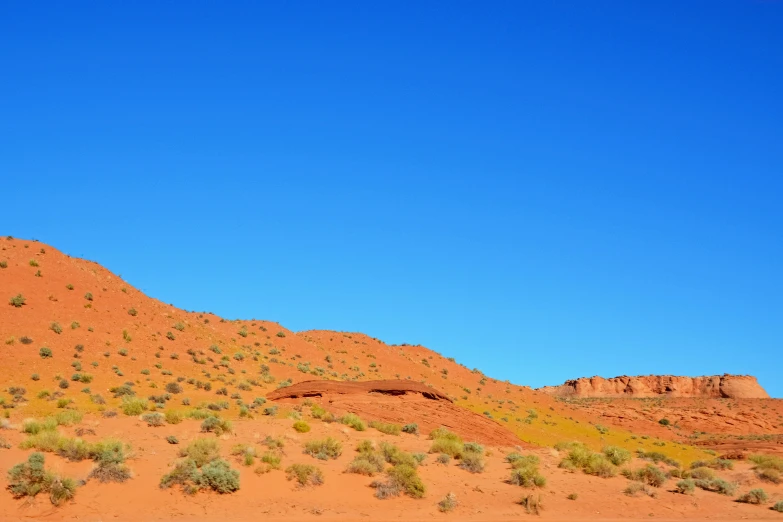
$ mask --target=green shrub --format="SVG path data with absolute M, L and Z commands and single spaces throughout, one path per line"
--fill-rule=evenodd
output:
M 395 466 L 397 465 L 404 464 L 414 468 L 418 466 L 418 463 L 414 457 L 410 454 L 401 450 L 393 444 L 382 442 L 379 449 L 385 461 Z
M 343 424 L 351 427 L 357 431 L 365 431 L 366 427 L 364 423 L 361 418 L 354 414 L 348 413 L 341 418 L 340 421 Z
M 778 512 L 783 513 L 783 500 L 781 500 L 774 504 L 774 505 L 772 508 L 773 510 Z
M 419 434 L 419 427 L 417 423 L 411 423 L 404 425 L 402 428 L 402 432 L 410 434 L 417 435 Z
M 413 498 L 419 498 L 423 497 L 426 491 L 426 487 L 417 473 L 415 467 L 404 464 L 400 464 L 391 468 L 387 472 L 389 482 L 400 490 Z
M 607 446 L 603 448 L 603 453 L 612 464 L 616 466 L 620 466 L 630 461 L 631 459 L 631 453 L 626 449 L 614 446 Z
M 26 298 L 24 298 L 22 294 L 18 294 L 14 297 L 13 297 L 9 300 L 9 304 L 13 306 L 18 308 L 23 306 L 26 302 Z
M 695 485 L 701 489 L 729 496 L 734 494 L 737 488 L 737 484 L 728 482 L 719 478 L 714 478 L 712 479 L 707 479 L 695 480 Z
M 287 480 L 296 480 L 300 486 L 304 486 L 311 485 L 315 486 L 323 484 L 324 481 L 322 472 L 315 466 L 304 464 L 293 464 L 285 470 L 286 474 Z
M 383 471 L 385 462 L 384 458 L 380 454 L 372 452 L 365 452 L 357 456 L 348 466 L 345 472 L 371 476 L 372 476 Z
M 45 458 L 43 454 L 35 452 L 31 454 L 26 462 L 15 465 L 8 472 L 8 488 L 15 498 L 34 497 L 40 493 L 48 493 L 51 504 L 58 506 L 65 501 L 73 498 L 76 490 L 76 482 L 72 479 L 59 477 L 50 472 L 46 471 L 44 466 Z
M 306 443 L 304 453 L 312 456 L 321 460 L 335 459 L 342 454 L 342 443 L 331 437 L 327 437 L 326 439 L 320 440 L 314 440 Z
M 219 444 L 215 439 L 207 438 L 201 438 L 193 441 L 185 448 L 180 451 L 179 456 L 191 459 L 194 463 L 199 468 L 212 461 L 219 458 Z
M 622 475 L 629 479 L 636 481 L 655 487 L 661 487 L 666 482 L 668 478 L 666 474 L 654 465 L 650 464 L 637 470 L 624 469 Z
M 52 350 L 50 348 L 46 347 L 42 347 L 39 351 L 39 356 L 44 359 L 49 358 L 53 356 Z
M 747 493 L 741 496 L 737 500 L 738 502 L 751 504 L 758 505 L 766 503 L 768 500 L 768 496 L 766 492 L 762 489 L 756 488 L 758 489 L 753 489 Z
M 451 460 L 451 458 L 448 454 L 442 453 L 436 458 L 436 462 L 440 464 L 447 465 L 448 465 Z
M 223 494 L 230 493 L 236 491 L 240 488 L 239 477 L 239 472 L 232 469 L 226 461 L 219 459 L 210 462 L 201 469 L 202 475 L 199 481 L 199 485 L 203 488 L 210 488 L 218 493 Z
M 391 423 L 386 423 L 378 421 L 371 421 L 369 424 L 370 427 L 375 429 L 385 434 L 392 435 L 399 435 L 401 431 L 401 427 L 399 425 Z
M 309 432 L 311 428 L 310 427 L 306 422 L 302 421 L 296 421 L 293 425 L 294 430 L 300 433 L 304 433 Z
M 219 436 L 225 433 L 231 433 L 232 425 L 230 421 L 214 416 L 205 418 L 201 425 L 201 432 L 212 432 Z
M 50 329 L 57 334 L 63 333 L 62 332 L 62 326 L 57 322 L 52 322 L 50 325 Z
M 715 472 L 711 469 L 704 467 L 700 467 L 688 471 L 684 474 L 689 478 L 698 480 L 707 479 L 707 480 L 715 478 Z
M 696 461 L 691 464 L 691 469 L 702 467 L 720 470 L 732 470 L 734 466 L 733 461 L 725 459 L 720 459 L 716 458 L 708 461 Z
M 164 415 L 157 412 L 152 413 L 147 413 L 142 415 L 142 420 L 147 423 L 151 427 L 159 427 L 165 425 L 164 419 L 165 419 Z
M 485 463 L 483 457 L 480 453 L 472 452 L 465 452 L 460 459 L 459 467 L 473 473 L 480 473 L 484 471 Z
M 147 400 L 140 398 L 125 395 L 122 399 L 122 403 L 120 407 L 124 414 L 130 416 L 134 416 L 142 414 L 143 412 L 147 410 Z
M 781 477 L 781 473 L 774 469 L 764 469 L 760 470 L 756 470 L 758 478 L 761 480 L 775 484 L 780 484 L 783 480 Z
M 569 450 L 567 457 L 560 462 L 559 467 L 570 470 L 582 469 L 585 473 L 605 478 L 614 477 L 617 473 L 617 467 L 602 453 L 594 453 L 584 444 L 577 442 L 570 443 L 559 443 L 554 447 L 559 450 Z
M 641 482 L 631 482 L 623 491 L 623 493 L 629 496 L 637 496 L 640 492 L 650 497 L 655 497 L 658 495 L 654 490 L 650 489 L 648 485 Z
M 649 460 L 657 464 L 663 462 L 669 465 L 676 467 L 680 467 L 680 463 L 662 453 L 658 452 L 647 452 L 643 450 L 637 450 L 637 457 L 644 460 Z
M 179 441 L 177 437 L 175 436 L 171 435 L 166 437 L 166 441 L 170 444 L 174 445 L 179 444 Z
M 676 492 L 683 494 L 693 494 L 695 489 L 695 481 L 692 479 L 685 479 L 677 482 L 676 487 Z

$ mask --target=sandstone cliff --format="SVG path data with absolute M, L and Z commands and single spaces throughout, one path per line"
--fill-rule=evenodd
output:
M 687 377 L 665 375 L 633 376 L 622 376 L 611 378 L 593 377 L 570 380 L 559 386 L 547 386 L 537 390 L 559 397 L 597 398 L 602 397 L 654 397 L 661 396 L 684 397 L 725 398 L 768 398 L 769 396 L 753 376 L 724 374 L 719 376 Z

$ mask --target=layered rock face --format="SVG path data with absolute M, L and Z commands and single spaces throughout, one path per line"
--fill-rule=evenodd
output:
M 581 397 L 585 398 L 616 397 L 655 397 L 660 396 L 718 398 L 768 398 L 769 396 L 753 376 L 724 374 L 719 376 L 690 377 L 662 375 L 638 376 L 622 376 L 611 378 L 593 377 L 570 380 L 559 386 L 549 386 L 538 389 L 541 391 L 558 397 Z

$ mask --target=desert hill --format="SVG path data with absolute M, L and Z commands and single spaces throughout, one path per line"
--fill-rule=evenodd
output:
M 665 395 L 671 397 L 754 399 L 769 398 L 768 394 L 758 383 L 755 377 L 746 375 L 733 375 L 725 374 L 720 376 L 690 377 L 664 375 L 630 376 L 621 376 L 612 378 L 592 377 L 588 378 L 584 377 L 567 381 L 563 385 L 538 388 L 538 390 L 558 397 L 595 398 L 605 397 L 646 398 Z
M 452 516 L 463 521 L 525 517 L 532 504 L 543 498 L 543 517 L 555 520 L 626 518 L 629 513 L 671 518 L 779 517 L 776 513 L 705 490 L 679 494 L 673 486 L 694 461 L 713 462 L 719 451 L 776 450 L 783 411 L 779 400 L 708 397 L 594 398 L 554 394 L 496 380 L 422 346 L 390 345 L 364 334 L 319 330 L 294 332 L 275 322 L 262 320 L 227 320 L 207 312 L 188 312 L 147 296 L 97 263 L 72 257 L 39 242 L 0 237 L 0 364 L 0 429 L 0 488 L 11 487 L 9 471 L 37 449 L 45 454 L 46 470 L 79 483 L 75 498 L 54 507 L 46 494 L 18 499 L 0 492 L 0 519 L 226 520 L 289 520 L 428 519 L 442 515 L 437 502 L 455 496 Z M 735 485 L 738 494 L 762 485 L 776 498 L 783 498 L 783 486 L 763 484 L 751 462 L 738 461 L 717 473 Z M 623 494 L 630 481 L 619 473 L 649 465 L 650 460 L 668 479 L 667 487 L 645 494 Z M 112 440 L 124 449 L 109 463 L 126 475 L 121 483 L 94 476 L 106 452 L 97 452 Z M 423 482 L 422 491 L 395 492 L 389 483 L 377 484 L 396 470 Z M 206 439 L 216 445 L 208 464 L 187 470 L 190 447 Z M 298 470 L 313 468 L 322 475 L 300 487 Z M 241 488 L 223 496 L 210 490 L 231 485 L 233 472 Z M 601 469 L 591 470 L 576 454 L 583 454 Z M 207 481 L 207 468 L 215 463 L 208 473 L 219 473 L 220 480 Z M 608 451 L 620 464 L 606 464 Z M 189 487 L 199 491 L 191 497 L 182 491 Z M 175 486 L 160 487 L 166 476 Z M 581 443 L 573 457 L 573 440 Z M 364 454 L 360 467 L 353 461 Z

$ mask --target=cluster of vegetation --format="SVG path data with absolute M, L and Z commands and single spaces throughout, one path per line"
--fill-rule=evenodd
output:
M 442 427 L 434 430 L 430 434 L 430 439 L 432 439 L 432 444 L 429 453 L 439 453 L 438 462 L 444 460 L 443 456 L 460 460 L 460 467 L 474 473 L 479 473 L 484 470 L 485 464 L 483 456 L 485 450 L 481 445 L 471 442 L 464 443 L 460 436 Z
M 748 458 L 755 464 L 754 471 L 761 480 L 775 484 L 780 484 L 783 480 L 783 458 L 766 455 L 752 455 Z
M 337 459 L 342 453 L 342 443 L 331 437 L 327 437 L 326 439 L 309 441 L 305 445 L 304 453 L 312 456 L 320 460 Z
M 311 485 L 315 486 L 323 484 L 324 481 L 323 474 L 320 469 L 315 466 L 304 464 L 293 464 L 285 470 L 286 474 L 287 480 L 296 480 L 300 486 L 304 486 Z
M 358 416 L 352 413 L 348 413 L 339 419 L 341 423 L 350 427 L 358 431 L 366 431 L 366 426 L 363 420 Z
M 57 506 L 64 502 L 73 498 L 76 490 L 76 482 L 70 478 L 60 477 L 45 469 L 45 456 L 41 453 L 36 452 L 31 454 L 26 462 L 15 465 L 8 472 L 8 488 L 15 498 L 34 497 L 41 493 L 48 493 L 51 503 Z
M 385 434 L 392 435 L 399 435 L 402 429 L 399 425 L 392 423 L 388 423 L 377 421 L 369 421 L 369 427 L 377 430 Z
M 600 453 L 591 451 L 585 444 L 578 442 L 570 442 L 566 443 L 559 443 L 554 446 L 559 451 L 568 450 L 567 456 L 560 462 L 559 467 L 568 470 L 573 471 L 581 469 L 584 473 L 605 478 L 616 476 L 619 470 L 610 458 L 621 462 L 625 457 L 622 451 L 616 451 L 620 448 L 609 447 L 605 448 L 605 452 Z M 630 454 L 626 458 L 630 460 Z
M 62 435 L 56 429 L 58 424 L 69 424 L 75 416 L 67 410 L 59 413 L 65 414 L 59 419 L 53 416 L 41 422 L 35 421 L 28 421 L 23 426 L 23 431 L 31 435 L 20 444 L 23 449 L 35 449 L 39 451 L 53 453 L 72 461 L 93 460 L 95 465 L 88 477 L 93 478 L 102 482 L 123 482 L 131 477 L 131 473 L 125 464 L 127 456 L 128 446 L 118 439 L 107 439 L 93 443 L 88 442 L 80 438 L 70 438 Z
M 384 471 L 387 463 L 391 465 L 386 471 L 386 481 L 374 481 L 371 485 L 376 491 L 376 498 L 383 499 L 394 497 L 404 493 L 413 498 L 421 498 L 427 490 L 417 472 L 417 468 L 427 455 L 421 454 L 410 454 L 389 443 L 383 442 L 377 448 L 370 440 L 364 440 L 359 443 L 356 449 L 358 454 L 348 466 L 346 472 L 373 476 Z
M 524 455 L 514 452 L 509 454 L 505 458 L 506 462 L 510 464 L 512 469 L 509 481 L 511 484 L 526 487 L 544 487 L 546 484 L 546 479 L 539 472 L 538 466 L 539 464 L 539 458 L 534 455 Z
M 194 494 L 201 490 L 210 489 L 222 494 L 231 493 L 238 490 L 240 486 L 239 477 L 239 472 L 231 468 L 229 463 L 220 458 L 218 442 L 214 439 L 201 438 L 194 441 L 180 452 L 180 456 L 184 458 L 175 464 L 175 468 L 169 473 L 163 476 L 160 483 L 160 488 L 167 488 L 178 485 L 188 494 Z

